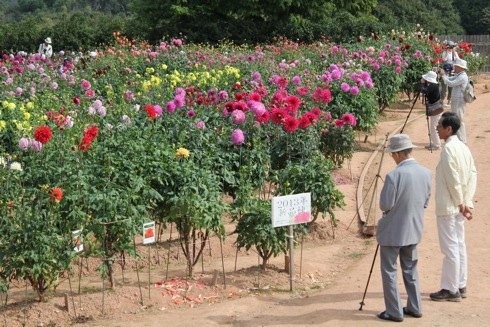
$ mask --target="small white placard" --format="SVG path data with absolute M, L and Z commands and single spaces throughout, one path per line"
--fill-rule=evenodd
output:
M 153 221 L 151 222 L 143 223 L 143 244 L 150 244 L 155 242 L 155 222 Z
M 297 194 L 275 197 L 272 198 L 272 221 L 273 227 L 278 227 L 311 222 L 312 219 L 311 214 L 311 193 L 300 193 L 302 194 Z
M 83 236 L 81 228 L 80 230 L 78 230 L 72 231 L 72 241 L 74 246 L 73 251 L 76 251 L 74 252 L 79 253 L 83 251 L 84 249 L 83 240 Z

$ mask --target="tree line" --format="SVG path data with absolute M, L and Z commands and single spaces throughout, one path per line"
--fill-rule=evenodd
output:
M 204 43 L 216 43 L 227 39 L 237 44 L 270 42 L 275 36 L 285 36 L 291 39 L 308 42 L 325 37 L 335 42 L 350 42 L 362 35 L 376 34 L 394 29 L 399 30 L 419 24 L 426 30 L 436 34 L 490 34 L 490 2 L 486 0 L 319 0 L 251 0 L 237 2 L 226 0 L 56 0 L 4 0 L 0 5 L 0 50 L 19 50 L 34 51 L 44 38 L 50 36 L 53 40 L 55 49 L 68 49 L 75 50 L 91 48 L 112 42 L 112 32 L 119 31 L 130 38 L 145 39 L 154 44 L 166 37 L 185 37 L 189 42 Z

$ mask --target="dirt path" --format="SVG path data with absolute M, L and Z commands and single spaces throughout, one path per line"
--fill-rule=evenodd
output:
M 374 268 L 363 311 L 358 311 L 376 246 L 375 240 L 359 241 L 355 244 L 341 244 L 331 243 L 309 249 L 304 253 L 305 271 L 312 271 L 326 265 L 335 265 L 336 256 L 331 254 L 336 246 L 344 249 L 337 255 L 348 255 L 358 259 L 347 261 L 337 256 L 339 267 L 333 270 L 333 281 L 323 289 L 299 293 L 289 293 L 257 294 L 209 305 L 203 305 L 190 309 L 171 309 L 160 312 L 143 313 L 122 316 L 117 319 L 91 322 L 84 326 L 174 326 L 305 326 L 309 325 L 326 326 L 376 326 L 387 323 L 376 318 L 375 314 L 384 309 L 378 260 Z M 466 224 L 466 229 L 469 264 L 468 298 L 459 303 L 441 303 L 429 301 L 429 293 L 439 290 L 439 279 L 442 261 L 437 238 L 433 198 L 426 212 L 426 226 L 423 240 L 419 247 L 419 271 L 423 296 L 423 319 L 406 318 L 403 324 L 407 326 L 488 326 L 490 322 L 490 278 L 490 245 L 488 216 L 490 209 L 488 198 L 490 181 L 489 170 L 490 157 L 487 141 L 490 136 L 490 127 L 486 126 L 490 93 L 479 94 L 478 100 L 467 107 L 466 121 L 470 147 L 477 163 L 478 183 L 474 220 Z M 426 119 L 422 117 L 410 123 L 405 130 L 419 147 L 414 152 L 415 158 L 434 172 L 440 152 L 431 153 L 423 148 L 428 143 Z M 342 191 L 346 193 L 347 209 L 338 215 L 345 227 L 349 224 L 355 212 L 355 182 L 350 186 L 340 186 Z M 369 156 L 369 152 L 359 152 L 351 162 L 352 175 L 357 176 Z M 378 141 L 382 141 L 385 133 L 404 123 L 405 115 L 401 120 L 380 124 L 377 137 Z M 381 177 L 394 167 L 394 162 L 386 156 L 382 166 Z M 412 112 L 413 118 L 421 113 Z M 402 290 L 402 297 L 406 299 L 406 294 Z

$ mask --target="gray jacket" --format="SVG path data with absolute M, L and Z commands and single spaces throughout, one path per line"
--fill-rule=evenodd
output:
M 376 237 L 378 242 L 381 246 L 405 246 L 419 243 L 422 237 L 423 227 L 424 208 L 426 208 L 430 197 L 431 187 L 431 174 L 428 169 L 420 165 L 414 159 L 408 159 L 399 163 L 397 167 L 386 176 L 380 196 L 380 208 L 384 213 L 378 224 Z

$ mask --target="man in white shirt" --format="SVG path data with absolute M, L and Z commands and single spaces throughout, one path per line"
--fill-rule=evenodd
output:
M 38 51 L 39 54 L 41 55 L 42 59 L 50 59 L 53 53 L 52 45 L 51 44 L 52 42 L 50 37 L 47 37 L 44 41 L 44 43 L 40 44 Z
M 467 62 L 461 59 L 457 59 L 453 66 L 454 68 L 454 75 L 449 77 L 443 73 L 443 79 L 444 83 L 453 88 L 452 92 L 451 111 L 455 113 L 458 117 L 460 119 L 461 125 L 458 131 L 458 136 L 463 143 L 466 143 L 466 133 L 464 121 L 465 104 L 464 97 L 464 90 L 469 82 L 469 79 L 466 72 L 467 66 Z
M 442 52 L 441 57 L 443 61 L 444 65 L 444 72 L 449 75 L 452 70 L 452 68 L 456 61 L 460 58 L 456 50 L 456 44 L 452 41 L 447 41 L 446 49 Z M 445 84 L 444 80 L 441 79 L 441 99 L 443 102 L 447 94 L 447 104 L 450 104 L 452 91 L 451 87 Z
M 468 147 L 460 141 L 456 134 L 460 126 L 460 120 L 454 112 L 445 112 L 442 116 L 437 127 L 440 138 L 446 141 L 442 150 L 439 163 L 436 168 L 436 189 L 435 196 L 437 223 L 440 248 L 444 256 L 441 275 L 441 290 L 430 294 L 430 298 L 434 301 L 447 301 L 458 302 L 467 296 L 466 288 L 467 280 L 467 255 L 465 242 L 464 223 L 465 219 L 472 220 L 473 198 L 476 189 L 477 173 L 473 158 Z

